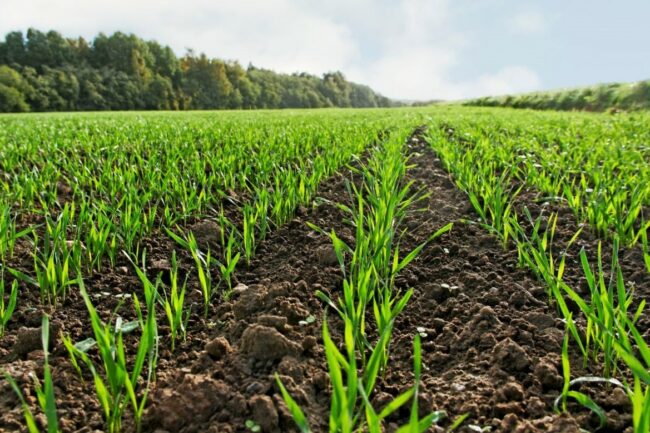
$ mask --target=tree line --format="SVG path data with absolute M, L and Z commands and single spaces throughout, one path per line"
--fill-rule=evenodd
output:
M 370 87 L 347 81 L 341 72 L 329 72 L 320 77 L 304 73 L 282 74 L 249 65 L 246 69 L 235 61 L 225 61 L 189 51 L 179 59 L 170 47 L 162 45 L 155 41 L 146 41 L 132 34 L 116 32 L 109 36 L 101 33 L 90 42 L 82 38 L 66 38 L 56 31 L 42 32 L 32 28 L 24 34 L 19 31 L 9 32 L 0 44 L 0 112 L 103 110 L 161 110 L 353 107 L 384 107 L 393 105 L 391 100 L 376 93 Z
M 613 83 L 543 92 L 536 92 L 517 95 L 510 95 L 494 97 L 486 97 L 464 101 L 464 105 L 481 106 L 494 106 L 548 110 L 620 111 L 650 110 L 650 80 L 630 83 Z

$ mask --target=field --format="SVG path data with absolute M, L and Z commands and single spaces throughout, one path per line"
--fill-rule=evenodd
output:
M 0 373 L 0 431 L 95 432 L 439 432 L 650 432 L 650 317 L 644 307 L 650 295 L 650 127 L 650 115 L 535 112 L 522 110 L 442 106 L 404 109 L 153 113 L 97 113 L 0 116 Z

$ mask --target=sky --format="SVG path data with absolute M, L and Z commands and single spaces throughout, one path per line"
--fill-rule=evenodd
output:
M 108 34 L 119 30 L 168 45 L 180 56 L 190 49 L 215 57 L 289 73 L 308 72 L 318 75 L 339 69 L 350 80 L 368 85 L 388 97 L 407 100 L 456 99 L 560 88 L 599 83 L 650 79 L 650 0 L 251 0 L 0 0 L 0 34 L 34 27 L 43 31 L 54 29 L 69 37 L 82 36 L 90 40 L 101 31 Z

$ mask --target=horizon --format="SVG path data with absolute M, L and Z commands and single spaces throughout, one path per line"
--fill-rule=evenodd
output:
M 588 9 L 575 3 L 564 4 L 556 0 L 519 3 L 509 0 L 490 0 L 477 5 L 467 1 L 415 0 L 383 1 L 375 4 L 367 0 L 319 4 L 311 0 L 299 4 L 296 0 L 247 0 L 236 4 L 212 3 L 202 0 L 187 0 L 182 8 L 170 1 L 113 2 L 93 1 L 78 5 L 69 0 L 52 4 L 44 0 L 5 0 L 0 25 L 1 35 L 15 30 L 25 32 L 30 27 L 43 31 L 55 30 L 68 38 L 83 37 L 91 42 L 98 33 L 110 34 L 120 31 L 170 46 L 179 57 L 190 49 L 209 56 L 288 74 L 304 72 L 320 76 L 329 71 L 339 70 L 351 81 L 368 86 L 385 96 L 400 101 L 455 100 L 579 87 L 607 83 L 640 81 L 649 78 L 650 54 L 645 46 L 650 30 L 642 21 L 650 12 L 650 4 L 637 0 L 629 1 L 625 9 L 601 0 L 589 3 Z

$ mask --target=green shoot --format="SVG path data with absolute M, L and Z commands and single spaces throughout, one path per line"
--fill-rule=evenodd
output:
M 147 307 L 147 317 L 143 327 L 136 355 L 129 373 L 122 333 L 122 322 L 119 316 L 114 326 L 103 323 L 93 305 L 82 281 L 80 279 L 79 288 L 89 313 L 95 342 L 99 351 L 102 375 L 99 369 L 87 354 L 72 343 L 69 337 L 63 337 L 64 344 L 68 351 L 73 365 L 78 369 L 78 359 L 82 360 L 92 374 L 97 398 L 103 411 L 107 429 L 111 433 L 118 433 L 121 429 L 122 417 L 127 404 L 130 403 L 133 413 L 137 431 L 140 431 L 142 416 L 147 399 L 151 379 L 154 372 L 157 360 L 157 348 L 158 340 L 154 301 L 156 296 L 152 296 Z M 147 380 L 143 390 L 138 390 L 138 380 L 147 363 Z
M 0 338 L 4 335 L 7 325 L 11 318 L 15 309 L 17 301 L 18 289 L 18 281 L 16 280 L 12 281 L 11 290 L 7 303 L 5 303 L 5 283 L 4 278 L 0 277 Z
M 170 277 L 171 283 L 171 287 L 169 297 L 165 292 L 164 299 L 164 308 L 170 328 L 171 338 L 171 349 L 173 353 L 175 349 L 175 344 L 180 332 L 184 341 L 186 337 L 187 323 L 190 314 L 184 310 L 184 304 L 186 289 L 186 280 L 180 289 L 178 286 L 178 267 L 175 250 L 172 254 Z
M 32 375 L 38 403 L 45 416 L 47 427 L 47 433 L 59 433 L 59 426 L 56 403 L 54 392 L 54 387 L 49 364 L 49 320 L 46 315 L 42 317 L 42 343 L 44 354 L 43 377 L 43 382 L 42 386 L 36 375 Z M 24 417 L 29 433 L 38 433 L 39 430 L 36 424 L 35 418 L 21 391 L 19 386 L 11 376 L 5 373 L 5 377 L 21 401 Z

